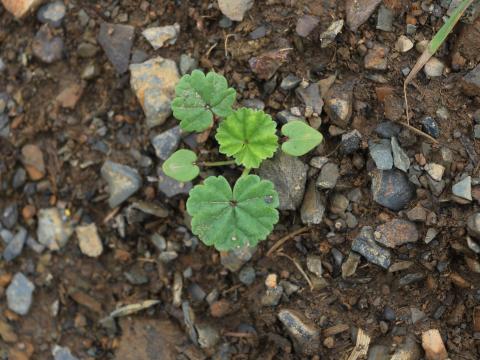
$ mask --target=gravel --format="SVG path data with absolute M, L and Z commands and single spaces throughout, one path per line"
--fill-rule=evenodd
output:
M 19 272 L 14 275 L 13 278 L 6 291 L 7 304 L 9 309 L 14 312 L 20 315 L 26 315 L 29 311 L 32 304 L 32 300 L 33 292 L 35 288 L 34 284 L 22 273 Z

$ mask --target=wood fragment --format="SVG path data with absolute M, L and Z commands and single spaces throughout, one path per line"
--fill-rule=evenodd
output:
M 279 249 L 279 248 L 283 246 L 283 244 L 294 237 L 307 231 L 310 227 L 306 226 L 292 232 L 288 234 L 282 238 L 280 239 L 267 251 L 266 256 L 268 257 L 272 255 L 272 253 Z
M 350 328 L 350 326 L 346 324 L 338 324 L 325 329 L 322 333 L 323 337 L 327 337 L 336 335 L 349 330 Z
M 370 336 L 367 335 L 362 329 L 358 329 L 356 345 L 355 346 L 347 360 L 353 360 L 362 359 L 362 358 L 367 356 L 369 348 L 370 340 Z

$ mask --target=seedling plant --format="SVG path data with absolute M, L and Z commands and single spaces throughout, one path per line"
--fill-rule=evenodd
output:
M 265 112 L 244 108 L 234 109 L 236 90 L 228 86 L 227 80 L 221 75 L 211 71 L 206 75 L 201 71 L 195 70 L 190 74 L 183 75 L 176 88 L 176 96 L 172 103 L 173 116 L 179 120 L 181 129 L 188 132 L 201 132 L 213 126 L 215 118 L 219 122 L 215 136 L 219 146 L 219 152 L 234 159 L 214 162 L 198 162 L 197 155 L 191 150 L 181 149 L 172 154 L 164 163 L 162 167 L 165 174 L 180 182 L 192 181 L 200 174 L 200 166 L 222 166 L 235 164 L 243 167 L 243 172 L 232 188 L 224 176 L 210 176 L 190 191 L 186 206 L 191 218 L 192 232 L 199 237 L 202 242 L 221 251 L 225 251 L 244 246 L 255 246 L 269 235 L 279 219 L 279 198 L 272 182 L 250 174 L 251 170 L 259 168 L 263 160 L 273 157 L 279 146 L 276 122 Z M 291 121 L 281 127 L 282 140 L 281 151 L 293 156 L 302 156 L 320 144 L 323 139 L 322 134 L 302 121 Z

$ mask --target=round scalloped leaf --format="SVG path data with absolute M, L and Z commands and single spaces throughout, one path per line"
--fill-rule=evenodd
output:
M 200 171 L 199 167 L 195 164 L 197 157 L 195 153 L 189 150 L 182 149 L 175 152 L 163 163 L 162 168 L 165 174 L 170 177 L 178 181 L 182 182 L 186 182 L 191 180 L 197 177 Z
M 201 70 L 194 70 L 191 74 L 187 74 L 182 77 L 176 87 L 176 96 L 171 105 L 174 117 L 180 120 L 180 125 L 183 130 L 200 132 L 205 130 L 211 126 L 213 122 L 213 114 L 222 117 L 228 116 L 232 111 L 232 106 L 235 101 L 236 95 L 235 89 L 228 87 L 227 80 L 223 76 L 213 72 L 209 72 L 206 76 Z
M 274 224 L 278 223 L 279 215 L 277 209 L 279 202 L 278 195 L 272 182 L 265 180 L 261 180 L 257 175 L 247 175 L 239 178 L 234 187 L 233 192 L 225 177 L 208 177 L 203 184 L 195 186 L 191 191 L 187 204 L 187 211 L 192 217 L 192 232 L 196 235 L 208 246 L 213 245 L 218 251 L 225 251 L 244 246 L 255 246 L 269 235 L 273 229 Z
M 262 161 L 273 156 L 277 148 L 276 124 L 269 115 L 261 111 L 257 111 L 246 108 L 241 108 L 233 113 L 220 123 L 219 127 L 215 136 L 220 145 L 219 151 L 224 154 L 234 157 L 237 164 L 245 166 L 247 168 L 258 168 Z
M 323 141 L 323 135 L 304 122 L 298 120 L 289 122 L 282 127 L 281 131 L 284 136 L 288 137 L 288 140 L 282 144 L 282 151 L 293 156 L 301 156 L 307 153 L 318 145 Z

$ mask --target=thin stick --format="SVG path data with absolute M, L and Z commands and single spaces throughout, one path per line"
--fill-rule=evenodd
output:
M 407 123 L 402 122 L 398 121 L 397 123 L 398 123 L 403 126 L 419 135 L 424 137 L 429 140 L 435 144 L 439 144 L 439 141 L 434 138 L 433 137 L 418 129 Z
M 310 227 L 306 226 L 292 232 L 288 234 L 282 238 L 277 241 L 267 252 L 266 255 L 267 257 L 271 256 L 271 254 L 281 247 L 286 242 L 292 238 L 307 231 Z
M 236 35 L 234 34 L 227 34 L 225 38 L 224 45 L 225 54 L 225 58 L 228 58 L 228 40 L 230 37 L 234 37 Z
M 212 167 L 230 165 L 235 164 L 235 160 L 226 160 L 226 161 L 208 162 L 199 162 L 198 165 L 208 167 Z
M 103 220 L 103 224 L 105 224 L 107 223 L 119 212 L 120 208 L 121 207 L 116 207 L 107 214 Z
M 211 46 L 208 50 L 206 54 L 206 55 L 207 60 L 210 55 L 211 51 L 213 51 L 213 50 L 218 44 L 218 42 L 217 42 Z
M 310 279 L 298 262 L 296 260 L 285 254 L 280 252 L 276 255 L 279 256 L 284 257 L 292 261 L 296 267 L 305 279 L 309 285 L 310 286 L 310 290 L 314 290 L 314 286 Z

